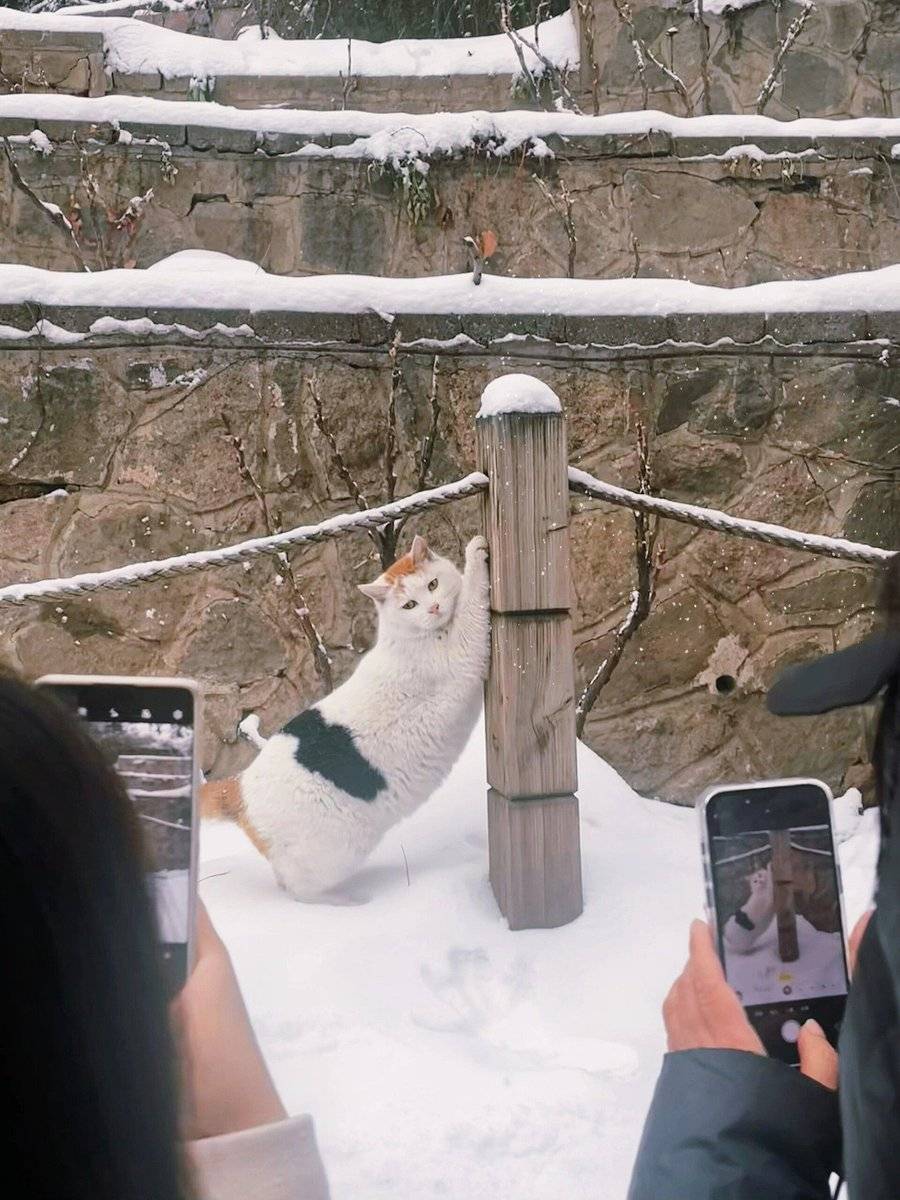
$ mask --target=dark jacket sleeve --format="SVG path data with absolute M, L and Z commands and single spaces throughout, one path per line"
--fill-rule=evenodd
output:
M 826 1200 L 830 1195 L 829 1176 L 840 1164 L 840 1125 L 837 1095 L 776 1060 L 743 1051 L 704 1049 L 667 1054 L 645 1125 L 627 1200 L 783 1200 Z

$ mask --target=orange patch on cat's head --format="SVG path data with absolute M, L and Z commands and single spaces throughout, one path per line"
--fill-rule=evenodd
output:
M 382 575 L 383 580 L 392 584 L 396 583 L 405 576 L 414 573 L 418 569 L 418 564 L 414 562 L 411 553 L 407 553 L 393 563 Z

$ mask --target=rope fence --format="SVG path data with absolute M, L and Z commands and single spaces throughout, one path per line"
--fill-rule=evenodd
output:
M 101 572 L 80 574 L 73 577 L 0 587 L 0 606 L 20 606 L 32 601 L 39 602 L 73 598 L 105 590 L 123 590 L 140 583 L 174 578 L 213 568 L 228 566 L 283 552 L 284 548 L 336 539 L 350 533 L 384 526 L 393 521 L 484 492 L 488 485 L 487 475 L 474 471 L 459 481 L 413 494 L 394 502 L 357 512 L 333 516 L 317 525 L 298 527 L 279 534 L 247 540 L 232 546 L 133 564 Z
M 0 606 L 14 606 L 68 599 L 107 590 L 124 590 L 141 583 L 169 579 L 209 569 L 228 566 L 282 553 L 288 547 L 316 543 L 383 526 L 399 519 L 487 491 L 488 477 L 480 472 L 473 472 L 458 481 L 414 494 L 391 503 L 361 511 L 333 516 L 317 525 L 303 526 L 278 534 L 246 540 L 233 546 L 142 562 L 95 573 L 86 573 L 64 578 L 0 587 Z M 871 565 L 882 565 L 894 555 L 892 551 L 844 539 L 806 533 L 767 523 L 734 517 L 723 512 L 636 492 L 600 480 L 579 469 L 568 466 L 569 491 L 617 506 L 640 511 L 697 527 L 778 546 Z
M 761 542 L 839 559 L 845 559 L 870 565 L 882 565 L 894 556 L 892 551 L 844 539 L 806 533 L 767 523 L 734 517 L 720 511 L 634 492 L 599 480 L 585 472 L 569 466 L 568 473 L 570 491 L 622 507 L 666 518 L 697 527 Z

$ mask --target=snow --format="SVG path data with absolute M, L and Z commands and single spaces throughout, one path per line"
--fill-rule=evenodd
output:
M 547 384 L 533 376 L 519 373 L 513 373 L 495 378 L 485 387 L 477 417 L 482 418 L 511 413 L 561 413 L 562 407 L 559 398 Z
M 336 1200 L 388 1200 L 415 1195 L 418 1200 L 549 1200 L 623 1200 L 641 1126 L 665 1045 L 659 1007 L 685 956 L 689 921 L 704 910 L 695 812 L 641 799 L 594 753 L 579 745 L 585 914 L 560 930 L 509 932 L 499 914 L 488 884 L 483 735 L 480 727 L 445 785 L 415 816 L 392 831 L 346 891 L 356 905 L 298 905 L 277 889 L 267 864 L 234 826 L 206 822 L 201 831 L 201 894 L 232 953 L 257 1034 L 290 1112 L 312 1112 Z M 877 812 L 866 812 L 840 850 L 850 922 L 869 904 L 877 843 Z
M 73 32 L 103 33 L 107 70 L 129 74 L 158 72 L 166 78 L 193 77 L 199 80 L 238 75 L 337 77 L 348 74 L 348 39 L 291 40 L 271 39 L 260 41 L 243 38 L 233 41 L 202 37 L 176 32 L 140 20 L 101 16 L 71 16 L 59 13 L 34 15 L 4 8 L 0 9 L 0 28 Z M 435 77 L 463 74 L 519 76 L 520 66 L 511 39 L 504 34 L 485 37 L 423 40 L 412 39 L 373 43 L 354 39 L 350 44 L 349 73 L 356 76 L 390 76 Z M 578 35 L 573 16 L 568 12 L 538 25 L 539 49 L 558 67 L 576 67 L 579 59 Z M 538 74 L 543 68 L 533 53 L 522 48 L 529 67 Z M 524 39 L 535 42 L 534 26 L 521 30 Z
M 620 315 L 695 313 L 725 314 L 850 311 L 896 311 L 900 302 L 900 265 L 806 281 L 780 281 L 726 289 L 663 277 L 595 280 L 513 278 L 485 274 L 480 285 L 474 286 L 471 274 L 405 278 L 347 275 L 299 277 L 269 275 L 255 264 L 212 251 L 191 250 L 176 253 L 145 269 L 120 269 L 90 272 L 56 272 L 22 265 L 0 264 L 0 295 L 5 305 L 25 304 L 112 307 L 218 308 L 226 298 L 229 308 L 254 312 L 271 311 L 376 313 L 396 315 L 406 313 Z
M 759 115 L 717 115 L 688 118 L 648 109 L 593 117 L 565 112 L 509 111 L 417 114 L 291 109 L 243 109 L 212 103 L 161 100 L 151 97 L 113 95 L 93 98 L 31 93 L 0 96 L 0 116 L 92 123 L 132 121 L 155 125 L 197 125 L 324 138 L 355 136 L 354 146 L 308 146 L 302 153 L 336 157 L 376 157 L 375 144 L 390 141 L 392 158 L 404 139 L 414 139 L 414 153 L 424 158 L 457 153 L 475 146 L 495 154 L 510 154 L 528 144 L 539 150 L 543 139 L 553 136 L 576 138 L 607 136 L 640 138 L 656 131 L 680 138 L 732 138 L 737 145 L 753 144 L 754 139 L 797 138 L 826 143 L 830 139 L 875 138 L 889 140 L 900 137 L 900 118 L 874 117 L 842 119 L 808 118 L 786 121 Z M 9 10 L 0 9 L 0 29 Z M 364 143 L 372 143 L 367 156 Z M 191 38 L 203 44 L 210 39 Z

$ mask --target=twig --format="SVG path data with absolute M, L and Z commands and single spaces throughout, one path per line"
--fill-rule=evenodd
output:
M 294 603 L 294 611 L 301 630 L 311 650 L 315 670 L 327 693 L 334 689 L 332 663 L 322 639 L 311 617 L 309 607 L 300 588 L 288 556 L 282 552 L 274 558 L 276 572 L 285 585 L 290 589 Z M 242 439 L 234 430 L 228 414 L 222 411 L 220 417 L 234 449 L 240 475 L 255 494 L 267 533 L 271 537 L 284 532 L 280 514 L 271 510 L 265 492 L 248 463 Z
M 348 102 L 351 95 L 358 87 L 358 80 L 352 75 L 352 40 L 349 36 L 347 39 L 347 74 L 345 78 L 343 72 L 339 72 L 342 84 L 342 109 L 346 110 L 348 106 Z
M 815 4 L 810 0 L 805 0 L 803 9 L 791 24 L 776 51 L 771 71 L 763 84 L 756 101 L 756 113 L 762 115 L 773 93 L 782 69 L 785 59 L 805 26 L 809 18 L 815 10 Z
M 567 107 L 569 111 L 581 114 L 581 109 L 565 82 L 560 68 L 541 51 L 537 42 L 533 43 L 524 37 L 521 32 L 513 28 L 510 17 L 508 0 L 501 0 L 501 26 L 514 45 L 520 62 L 524 66 L 524 57 L 519 48 L 523 47 L 532 53 L 543 67 L 551 87 L 551 91 L 555 88 L 559 102 L 555 107 Z M 528 73 L 534 84 L 535 98 L 540 103 L 539 90 L 531 72 Z
M 709 28 L 704 19 L 704 0 L 697 0 L 696 18 L 700 28 L 700 66 L 702 85 L 703 112 L 709 116 L 712 112 L 711 89 L 709 69 L 709 63 L 710 41 Z
M 358 508 L 366 510 L 370 507 L 344 460 L 335 438 L 326 420 L 316 379 L 313 377 L 307 381 L 307 387 L 313 402 L 313 417 L 315 425 L 328 444 L 333 464 L 338 474 L 345 484 Z
M 577 236 L 573 213 L 573 199 L 563 178 L 558 179 L 559 189 L 558 194 L 551 188 L 547 181 L 537 174 L 533 174 L 533 178 L 550 205 L 561 219 L 568 241 L 568 250 L 567 273 L 568 278 L 575 278 L 577 247 Z
M 671 83 L 684 104 L 688 116 L 694 116 L 693 105 L 683 82 L 676 72 L 665 65 L 639 37 L 634 24 L 630 3 L 626 0 L 613 0 L 616 11 L 627 31 L 634 50 L 641 82 L 643 101 L 643 107 L 647 109 L 649 101 L 649 89 L 646 76 L 646 60 L 656 67 Z
M 431 385 L 429 397 L 431 420 L 429 428 L 422 442 L 417 480 L 417 492 L 425 488 L 430 471 L 438 430 L 441 408 L 438 395 L 438 357 L 434 356 L 432 363 Z M 396 522 L 396 535 L 398 539 L 409 518 L 402 518 Z
M 499 16 L 501 29 L 510 40 L 519 62 L 522 74 L 527 84 L 533 100 L 537 107 L 542 107 L 540 89 L 527 63 L 520 40 L 515 36 L 511 21 L 509 0 L 500 0 L 499 7 Z
M 658 568 L 655 555 L 658 521 L 642 511 L 634 511 L 636 583 L 627 614 L 615 631 L 611 648 L 584 689 L 576 707 L 576 734 L 581 737 L 587 716 L 618 665 L 627 644 L 650 613 L 654 597 Z M 652 475 L 646 429 L 639 420 L 636 427 L 639 469 L 639 492 L 646 495 L 652 494 Z
M 402 379 L 402 371 L 398 362 L 398 351 L 401 335 L 399 330 L 393 340 L 389 351 L 390 369 L 390 382 L 385 431 L 384 468 L 385 486 L 388 502 L 393 501 L 396 493 L 397 478 L 396 469 L 397 455 L 396 406 L 397 396 Z M 379 547 L 382 568 L 386 569 L 395 561 L 400 529 L 398 522 L 389 522 L 382 527 L 378 534 Z
M 72 224 L 58 206 L 44 201 L 38 196 L 24 179 L 11 150 L 8 138 L 2 137 L 4 150 L 15 186 L 27 196 L 52 222 L 66 237 L 70 244 L 70 250 L 81 270 L 90 273 L 90 268 L 85 260 Z
M 600 109 L 600 69 L 596 54 L 595 40 L 594 5 L 593 0 L 576 0 L 576 5 L 582 24 L 584 38 L 587 43 L 588 59 L 591 81 L 591 90 L 593 115 L 599 115 Z

